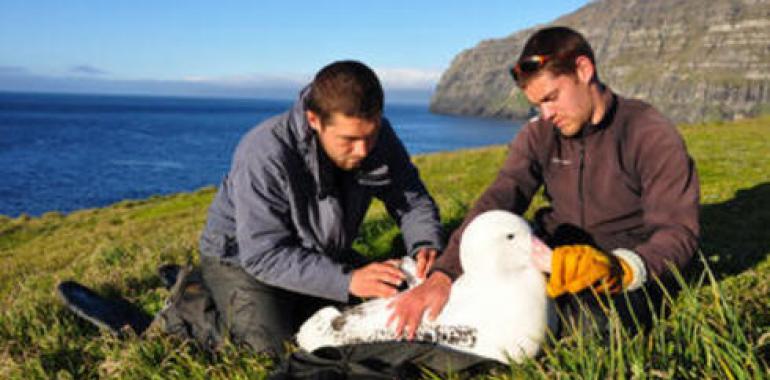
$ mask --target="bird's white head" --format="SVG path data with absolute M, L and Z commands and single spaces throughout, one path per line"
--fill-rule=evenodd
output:
M 550 250 L 533 234 L 529 225 L 523 218 L 510 212 L 501 210 L 492 210 L 480 214 L 473 219 L 466 228 L 461 238 L 460 253 L 463 272 L 470 275 L 489 275 L 493 273 L 502 273 L 509 275 L 514 272 L 534 268 L 544 272 L 550 271 Z

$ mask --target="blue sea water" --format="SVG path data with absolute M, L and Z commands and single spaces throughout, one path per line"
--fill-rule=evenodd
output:
M 103 206 L 125 199 L 145 198 L 152 195 L 194 190 L 207 185 L 218 185 L 229 166 L 232 153 L 241 136 L 258 123 L 289 108 L 291 100 L 233 99 L 0 93 L 0 214 L 14 216 L 21 214 L 38 215 L 48 211 L 68 212 L 77 209 Z M 520 127 L 520 122 L 432 115 L 425 105 L 389 104 L 385 112 L 410 153 L 415 154 L 505 143 L 511 140 Z

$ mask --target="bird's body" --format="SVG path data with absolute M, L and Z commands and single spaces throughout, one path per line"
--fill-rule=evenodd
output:
M 469 224 L 462 237 L 460 255 L 464 272 L 453 284 L 447 304 L 435 321 L 423 320 L 416 333 L 416 340 L 430 342 L 504 362 L 534 356 L 538 351 L 553 317 L 545 290 L 545 280 L 539 262 L 548 262 L 547 258 L 539 257 L 550 253 L 532 234 L 528 224 L 522 218 L 504 211 L 491 211 L 480 215 Z M 388 327 L 387 322 L 392 312 L 388 307 L 392 298 L 370 300 L 341 312 L 332 307 L 323 308 L 302 325 L 297 337 L 300 347 L 311 351 L 319 347 L 380 341 L 398 340 L 393 326 Z M 406 260 L 406 273 L 413 267 L 413 262 Z

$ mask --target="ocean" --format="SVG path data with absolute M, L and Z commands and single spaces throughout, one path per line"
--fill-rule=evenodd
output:
M 289 108 L 293 101 L 257 99 L 217 99 L 166 97 L 0 93 L 0 214 L 15 217 L 23 213 L 34 216 L 50 211 L 68 212 L 79 209 L 105 206 L 126 199 L 140 199 L 155 195 L 195 190 L 208 185 L 218 185 L 228 170 L 233 151 L 241 136 L 258 123 Z M 506 143 L 512 139 L 522 124 L 512 121 L 444 116 L 430 113 L 426 104 L 387 104 L 384 112 L 411 154 L 417 154 Z

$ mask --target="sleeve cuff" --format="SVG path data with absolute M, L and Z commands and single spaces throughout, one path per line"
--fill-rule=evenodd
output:
M 435 242 L 429 241 L 421 241 L 411 245 L 411 249 L 408 255 L 414 258 L 419 251 L 424 248 L 430 249 L 434 249 L 440 252 L 441 248 L 438 243 L 437 245 Z
M 455 274 L 442 268 L 438 268 L 434 266 L 434 267 L 429 270 L 427 275 L 426 278 L 428 277 L 435 272 L 440 272 L 448 276 L 454 284 L 455 280 L 460 276 L 457 274 Z
M 350 302 L 352 296 L 350 293 L 350 284 L 352 277 L 352 271 L 345 271 L 342 275 L 341 279 L 338 284 L 340 285 L 336 294 L 331 298 L 334 300 L 346 304 Z
M 633 277 L 631 283 L 624 289 L 628 291 L 638 290 L 647 280 L 647 271 L 642 258 L 636 253 L 628 249 L 623 248 L 619 248 L 612 251 L 615 256 L 625 261 L 631 269 Z

